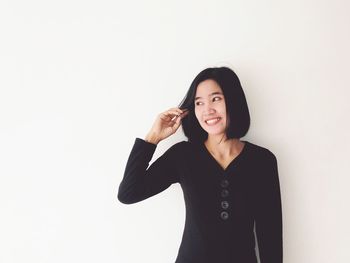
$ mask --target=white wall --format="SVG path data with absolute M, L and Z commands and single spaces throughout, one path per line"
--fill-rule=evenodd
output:
M 60 1 L 18 1 L 0 2 L 0 248 L 0 263 L 31 262 L 102 262 L 107 263 L 174 262 L 183 231 L 185 212 L 181 187 L 177 183 L 159 195 L 128 207 L 117 201 L 117 188 L 122 178 L 127 159 L 135 138 L 145 136 L 159 112 L 178 105 L 196 74 L 208 66 L 230 66 L 240 77 L 251 112 L 251 127 L 245 139 L 268 148 L 275 153 L 278 159 L 283 204 L 284 244 L 284 263 L 337 263 L 350 262 L 348 250 L 350 241 L 349 185 L 349 91 L 350 31 L 349 2 L 340 0 L 246 1 L 99 1 L 66 0 Z M 175 135 L 160 143 L 154 155 L 155 159 L 173 143 L 185 139 L 180 129 Z

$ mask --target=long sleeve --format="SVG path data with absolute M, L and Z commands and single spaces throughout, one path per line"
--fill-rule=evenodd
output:
M 277 160 L 274 154 L 270 154 L 267 166 L 266 172 L 262 177 L 261 185 L 259 187 L 260 190 L 259 201 L 256 208 L 256 216 L 255 220 L 256 226 L 256 231 L 258 242 L 259 252 L 261 263 L 283 263 L 283 250 L 282 215 L 282 209 L 280 188 L 278 172 Z
M 140 138 L 136 138 L 127 162 L 123 178 L 119 186 L 118 193 L 118 200 L 125 204 L 130 204 L 138 202 L 148 198 L 167 189 L 172 184 L 178 182 L 177 166 L 179 165 L 177 161 L 178 157 L 177 156 L 180 143 L 175 144 L 169 148 L 166 152 L 151 164 L 149 168 L 148 167 L 157 146 Z

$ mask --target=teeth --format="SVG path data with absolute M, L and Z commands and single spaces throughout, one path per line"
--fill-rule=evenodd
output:
M 206 123 L 211 124 L 216 122 L 221 118 L 217 118 L 215 119 L 207 120 Z

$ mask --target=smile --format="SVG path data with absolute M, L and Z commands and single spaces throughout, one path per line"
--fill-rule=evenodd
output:
M 206 124 L 210 125 L 214 125 L 219 122 L 221 118 L 219 117 L 217 118 L 210 119 L 205 121 L 206 123 Z

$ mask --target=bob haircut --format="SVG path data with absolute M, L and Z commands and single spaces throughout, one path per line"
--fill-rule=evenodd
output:
M 250 115 L 246 99 L 239 78 L 234 72 L 234 71 L 227 67 L 214 67 L 212 68 L 207 68 L 201 71 L 194 79 L 185 97 L 179 105 L 179 109 L 188 109 L 189 113 L 182 119 L 182 129 L 189 142 L 201 144 L 208 138 L 208 134 L 200 125 L 195 115 L 195 106 L 194 101 L 196 93 L 197 87 L 202 81 L 209 79 L 216 81 L 221 88 L 223 92 L 226 106 L 226 110 L 228 125 L 226 125 L 226 134 L 227 138 L 241 138 L 248 132 L 250 124 Z

